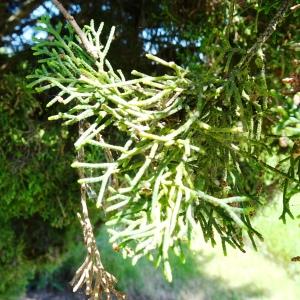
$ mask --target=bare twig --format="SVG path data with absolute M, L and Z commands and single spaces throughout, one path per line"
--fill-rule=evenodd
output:
M 94 59 L 98 59 L 97 49 L 91 44 L 87 38 L 87 37 L 84 32 L 83 32 L 73 16 L 68 13 L 68 12 L 60 2 L 61 1 L 56 0 L 52 0 L 55 5 L 74 29 L 81 41 L 83 46 L 86 50 Z

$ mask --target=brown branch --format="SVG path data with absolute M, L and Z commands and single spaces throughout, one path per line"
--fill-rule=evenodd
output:
M 98 56 L 97 51 L 94 46 L 94 45 L 91 44 L 87 38 L 87 37 L 84 32 L 83 32 L 73 16 L 68 13 L 68 12 L 60 2 L 61 1 L 56 0 L 52 0 L 52 1 L 54 4 L 56 6 L 73 28 L 79 37 L 81 41 L 83 46 L 86 50 L 94 59 L 98 59 Z

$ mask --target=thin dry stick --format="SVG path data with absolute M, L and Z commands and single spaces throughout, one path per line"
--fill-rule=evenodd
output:
M 97 59 L 98 58 L 97 49 L 90 43 L 85 34 L 81 29 L 73 16 L 68 13 L 68 12 L 60 2 L 61 1 L 56 0 L 52 0 L 55 5 L 74 29 L 77 34 L 79 37 L 84 47 L 89 54 L 95 59 Z
M 125 299 L 125 295 L 117 291 L 114 287 L 117 281 L 116 278 L 105 270 L 102 264 L 100 254 L 96 244 L 96 242 L 93 231 L 92 225 L 89 218 L 87 204 L 87 196 L 86 184 L 81 184 L 81 195 L 82 215 L 78 214 L 79 219 L 83 230 L 84 240 L 87 251 L 87 256 L 84 262 L 77 271 L 71 283 L 73 287 L 73 291 L 75 292 L 85 284 L 86 294 L 90 300 L 97 300 L 102 299 L 103 294 L 107 299 L 111 299 L 111 295 L 115 295 L 116 299 Z M 79 162 L 84 162 L 84 149 L 82 146 L 78 151 L 77 158 Z M 82 120 L 79 123 L 79 135 L 81 136 L 84 132 Z M 85 177 L 83 169 L 78 168 L 79 178 L 81 179 Z

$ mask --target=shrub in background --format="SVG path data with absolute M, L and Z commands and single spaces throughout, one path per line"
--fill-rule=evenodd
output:
M 0 126 L 1 130 L 0 139 L 0 192 L 1 196 L 0 213 L 0 299 L 10 299 L 16 297 L 24 291 L 29 279 L 33 277 L 36 270 L 52 265 L 56 265 L 74 237 L 75 213 L 78 209 L 78 190 L 75 183 L 75 174 L 69 167 L 73 154 L 69 146 L 72 142 L 67 133 L 54 126 L 49 127 L 48 123 L 40 104 L 40 99 L 33 96 L 31 90 L 26 87 L 22 74 L 29 71 L 24 63 L 24 68 L 18 66 L 16 71 L 21 75 L 7 74 L 0 77 Z

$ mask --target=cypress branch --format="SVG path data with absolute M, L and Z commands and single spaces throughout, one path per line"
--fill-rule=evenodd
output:
M 66 109 L 51 119 L 66 119 L 65 125 L 80 123 L 79 139 L 74 143 L 79 156 L 72 166 L 79 169 L 79 180 L 82 190 L 83 216 L 81 222 L 84 228 L 86 245 L 89 250 L 87 259 L 76 278 L 76 288 L 85 282 L 89 287 L 91 279 L 86 277 L 85 269 L 90 267 L 90 257 L 95 256 L 100 274 L 97 283 L 104 287 L 104 277 L 110 282 L 106 293 L 116 293 L 113 287 L 115 281 L 102 269 L 99 252 L 94 248 L 95 242 L 87 213 L 86 184 L 90 183 L 98 193 L 96 205 L 106 211 L 108 230 L 111 236 L 110 241 L 117 243 L 125 255 L 131 255 L 134 262 L 146 255 L 153 255 L 157 264 L 162 263 L 166 277 L 172 279 L 169 252 L 173 249 L 180 253 L 180 246 L 183 241 L 190 238 L 193 230 L 200 227 L 206 240 L 216 244 L 215 236 L 219 236 L 225 253 L 227 244 L 244 251 L 242 232 L 246 231 L 255 247 L 255 237 L 262 237 L 251 225 L 250 218 L 259 203 L 259 187 L 261 176 L 257 174 L 267 168 L 273 176 L 283 181 L 287 189 L 291 183 L 297 185 L 299 180 L 292 171 L 286 172 L 266 163 L 270 149 L 264 145 L 265 139 L 263 122 L 270 112 L 266 98 L 269 94 L 265 78 L 264 56 L 262 46 L 282 20 L 291 2 L 284 0 L 282 6 L 265 31 L 249 50 L 239 50 L 245 55 L 236 65 L 232 65 L 232 56 L 236 49 L 225 47 L 212 65 L 203 67 L 202 73 L 192 71 L 149 54 L 147 58 L 169 69 L 169 74 L 154 76 L 132 71 L 134 78 L 127 80 L 121 71 L 115 71 L 106 57 L 113 37 L 114 27 L 110 32 L 106 45 L 102 46 L 100 42 L 103 23 L 96 29 L 93 22 L 82 31 L 71 24 L 81 40 L 83 49 L 68 37 L 62 37 L 56 32 L 54 43 L 50 45 L 42 41 L 34 47 L 36 54 L 43 57 L 41 69 L 32 76 L 32 87 L 36 86 L 43 90 L 55 87 L 60 91 L 47 105 L 59 103 Z M 106 162 L 84 160 L 84 150 L 88 148 L 105 150 Z M 249 63 L 256 54 L 260 60 L 255 66 L 255 74 L 248 68 L 242 68 Z M 46 18 L 42 20 L 49 33 L 56 31 Z M 288 213 L 288 193 L 284 193 L 285 209 L 283 213 Z M 110 137 L 111 128 L 120 136 L 119 141 Z M 90 49 L 95 49 L 94 63 L 89 57 Z M 82 39 L 83 35 L 88 41 L 88 46 Z M 233 3 L 230 12 L 232 18 L 234 7 Z M 230 29 L 226 27 L 225 34 L 229 34 Z M 90 173 L 85 176 L 83 170 Z M 61 68 L 63 75 L 58 74 Z M 64 59 L 57 59 L 63 55 Z

